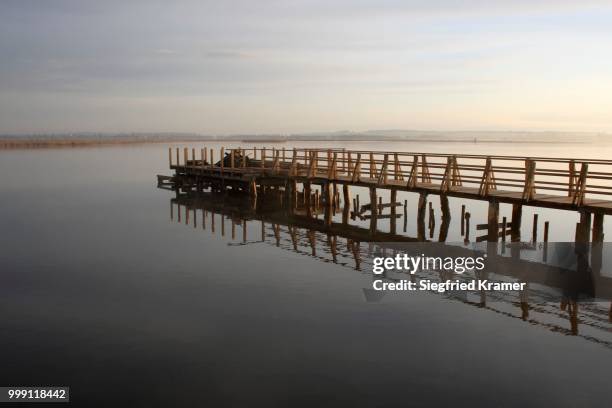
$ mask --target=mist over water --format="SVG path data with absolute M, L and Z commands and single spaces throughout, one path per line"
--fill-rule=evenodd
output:
M 3 324 L 0 339 L 0 385 L 69 385 L 74 403 L 105 406 L 122 403 L 132 406 L 193 406 L 195 399 L 212 406 L 248 406 L 253 405 L 310 406 L 327 403 L 383 407 L 401 399 L 406 405 L 569 406 L 608 405 L 610 397 L 607 377 L 611 350 L 577 336 L 568 336 L 519 319 L 428 293 L 396 293 L 376 303 L 366 302 L 362 288 L 371 280 L 371 274 L 258 242 L 259 226 L 249 225 L 248 245 L 232 245 L 229 229 L 224 236 L 170 220 L 170 201 L 174 194 L 156 188 L 156 174 L 169 174 L 167 144 L 112 147 L 0 151 L 0 314 Z M 295 147 L 345 147 L 350 149 L 608 159 L 612 156 L 612 145 L 572 144 L 454 143 L 303 143 Z M 550 221 L 551 241 L 573 241 L 577 212 L 524 208 L 522 233 L 525 239 L 530 238 L 532 213 L 537 212 L 541 223 Z M 450 199 L 452 221 L 447 241 L 461 241 L 458 221 L 461 204 L 465 204 L 474 224 L 486 222 L 486 202 Z M 397 197 L 416 213 L 417 194 L 401 193 Z M 416 236 L 416 216 L 409 215 L 406 236 Z M 187 146 L 214 148 L 217 155 L 220 144 L 204 143 Z M 500 205 L 500 216 L 510 217 L 510 205 Z M 606 217 L 605 234 L 612 237 L 612 225 Z M 379 220 L 379 229 L 388 231 L 388 220 Z M 367 202 L 366 191 L 352 190 Z M 438 198 L 430 197 L 439 217 Z M 507 313 L 517 313 L 510 304 Z

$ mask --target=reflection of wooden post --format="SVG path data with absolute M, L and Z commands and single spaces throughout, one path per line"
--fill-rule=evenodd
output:
M 332 205 L 331 190 L 331 186 L 329 182 L 327 182 L 323 184 L 323 188 L 325 199 L 325 224 L 329 226 L 330 225 L 332 224 Z
M 427 206 L 427 193 L 420 193 L 419 197 L 417 213 L 417 238 L 420 242 L 425 240 L 425 218 Z
M 337 263 L 337 236 L 335 235 L 331 235 L 333 236 L 329 236 L 330 244 L 330 248 L 332 255 L 332 259 L 334 263 Z
M 225 235 L 225 216 L 222 214 L 220 214 L 221 222 L 221 236 L 224 237 Z
M 347 184 L 343 184 L 343 208 L 342 223 L 347 225 L 348 221 L 348 217 L 350 209 L 350 202 L 349 187 Z
M 376 188 L 374 187 L 370 187 L 370 204 L 371 208 L 370 229 L 370 234 L 375 234 L 377 227 L 377 217 L 378 213 L 377 202 L 377 195 Z
M 603 247 L 604 235 L 603 231 L 604 215 L 603 213 L 594 213 L 593 225 L 592 238 L 592 252 L 591 259 L 592 267 L 593 271 L 598 275 L 601 270 L 602 265 Z
M 396 210 L 397 190 L 395 189 L 391 189 L 390 195 L 391 207 L 390 231 L 391 234 L 396 234 Z
M 511 229 L 511 242 L 520 242 L 521 236 L 521 230 L 522 208 L 522 204 L 513 204 L 512 208 Z
M 464 236 L 465 234 L 465 205 L 462 205 L 461 210 L 461 236 Z
M 215 213 L 213 212 L 211 212 L 211 234 L 214 234 L 215 232 Z
M 205 230 L 206 228 L 206 221 L 207 215 L 206 210 L 203 209 L 202 212 L 202 229 Z
M 448 197 L 443 193 L 440 197 L 440 202 L 442 217 L 442 221 L 439 234 L 439 242 L 445 242 L 447 238 L 448 232 L 449 227 L 451 219 L 450 209 Z
M 265 240 L 265 223 L 262 219 L 261 221 L 261 241 L 264 242 Z
M 243 243 L 246 243 L 247 239 L 247 223 L 246 219 L 244 219 L 242 225 L 242 233 Z
M 406 233 L 407 231 L 407 200 L 404 200 L 403 211 L 404 220 L 403 227 L 403 232 Z
M 499 203 L 493 200 L 489 202 L 488 213 L 488 242 L 498 242 L 499 222 Z

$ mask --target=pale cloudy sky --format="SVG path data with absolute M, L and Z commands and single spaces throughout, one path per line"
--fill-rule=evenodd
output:
M 86 1 L 0 0 L 0 133 L 87 131 L 190 131 L 209 134 L 301 132 L 345 129 L 530 130 L 612 131 L 612 1 L 541 0 L 308 0 L 133 1 L 123 0 Z

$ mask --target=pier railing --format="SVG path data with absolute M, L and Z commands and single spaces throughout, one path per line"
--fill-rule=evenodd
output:
M 537 194 L 564 197 L 567 204 L 582 206 L 586 197 L 612 201 L 612 160 L 558 158 L 460 154 L 349 150 L 344 149 L 266 148 L 249 148 L 191 149 L 183 148 L 182 156 L 179 148 L 169 150 L 169 161 L 171 168 L 201 169 L 221 173 L 227 176 L 246 174 L 269 176 L 294 177 L 366 184 L 378 186 L 412 188 L 423 187 L 436 190 L 440 192 L 461 191 L 485 198 L 502 192 L 519 196 L 523 201 L 528 202 Z

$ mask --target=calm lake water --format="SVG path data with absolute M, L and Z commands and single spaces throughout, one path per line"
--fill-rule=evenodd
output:
M 275 246 L 272 238 L 259 243 L 260 228 L 248 224 L 247 245 L 235 244 L 243 238 L 232 238 L 229 223 L 223 237 L 217 232 L 177 222 L 176 207 L 170 220 L 170 201 L 175 194 L 156 188 L 156 174 L 167 174 L 167 145 L 0 151 L 0 320 L 0 385 L 68 385 L 74 402 L 86 406 L 319 406 L 349 404 L 353 406 L 604 406 L 610 404 L 609 371 L 612 349 L 589 339 L 589 326 L 578 337 L 518 318 L 517 307 L 480 308 L 435 294 L 419 292 L 389 296 L 378 302 L 366 302 L 362 288 L 372 279 L 369 273 Z M 574 145 L 349 143 L 332 146 L 363 149 L 551 156 L 610 159 L 612 146 Z M 573 240 L 577 213 L 524 208 L 523 235 L 531 235 L 531 214 L 538 212 L 541 221 L 550 220 L 552 242 Z M 486 222 L 486 203 L 450 200 L 453 215 L 466 203 L 475 223 Z M 457 216 L 451 224 L 448 241 L 461 240 Z M 416 195 L 401 194 L 398 198 L 416 211 Z M 416 235 L 416 216 L 410 216 L 406 235 Z M 598 333 L 610 333 L 610 323 L 600 320 Z M 612 236 L 612 223 L 606 217 L 605 236 Z M 501 205 L 501 215 L 510 218 L 510 206 Z M 559 312 L 554 325 L 569 325 Z M 315 147 L 302 142 L 298 147 Z

